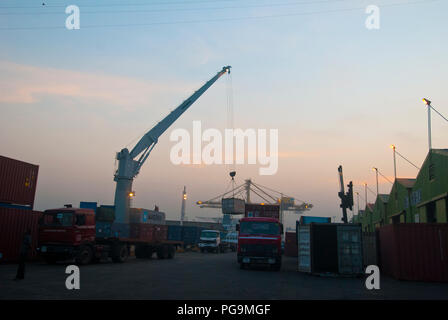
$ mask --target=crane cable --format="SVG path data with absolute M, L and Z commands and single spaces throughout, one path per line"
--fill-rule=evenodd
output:
M 232 75 L 229 71 L 228 75 L 226 85 L 227 111 L 226 109 L 227 117 L 227 124 L 226 128 L 234 130 L 234 120 L 233 99 L 233 86 Z M 234 158 L 235 158 L 233 153 L 232 151 L 232 156 L 233 156 L 231 165 L 229 164 L 225 164 L 228 166 L 227 169 L 233 170 L 235 169 L 234 164 Z

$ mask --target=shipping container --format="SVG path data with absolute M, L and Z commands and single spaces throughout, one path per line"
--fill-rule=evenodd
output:
M 314 274 L 332 274 L 355 275 L 363 273 L 362 238 L 360 225 L 346 224 L 313 223 L 309 224 L 300 224 L 297 220 L 296 233 L 297 231 L 298 263 L 298 270 L 302 272 L 306 272 Z
M 182 226 L 178 225 L 169 225 L 168 228 L 168 237 L 167 235 L 168 240 L 178 241 L 182 241 Z
M 129 219 L 130 223 L 139 223 L 160 224 L 165 224 L 165 213 L 163 212 L 146 209 L 138 208 L 130 208 L 130 214 Z
M 150 242 L 158 242 L 162 241 L 167 240 L 167 234 L 168 226 L 164 225 L 160 225 L 143 223 L 130 223 L 130 234 L 131 238 L 136 239 L 143 241 Z
M 101 205 L 101 206 L 97 208 L 96 213 L 95 219 L 96 221 L 109 222 L 113 222 L 115 219 L 115 206 L 103 205 Z
M 301 216 L 300 219 L 300 224 L 309 224 L 314 222 L 315 223 L 331 223 L 331 218 L 329 217 L 324 217 L 306 216 Z
M 298 255 L 298 250 L 297 241 L 296 232 L 286 232 L 285 235 L 285 247 L 284 252 L 285 256 L 293 257 L 297 257 Z
M 97 202 L 88 202 L 82 201 L 81 203 L 80 201 L 80 205 L 79 208 L 88 209 L 92 209 L 95 213 L 96 215 L 97 207 Z
M 378 242 L 377 232 L 363 232 L 362 236 L 363 238 L 362 243 L 363 241 L 363 258 L 364 266 L 373 265 L 379 265 L 378 253 L 379 249 L 377 244 Z
M 108 238 L 112 237 L 112 233 L 111 228 L 112 223 L 111 222 L 103 221 L 96 221 L 96 237 L 99 238 Z
M 23 240 L 24 233 L 29 229 L 31 230 L 31 236 L 32 244 L 29 256 L 30 260 L 37 257 L 36 247 L 37 249 L 39 220 L 42 214 L 41 212 L 33 211 L 28 209 L 6 208 L 0 207 L 0 256 L 1 254 L 0 262 L 13 262 L 18 259 L 21 245 Z
M 246 213 L 245 212 L 245 201 L 244 199 L 232 198 L 223 198 L 221 202 L 222 206 L 222 213 L 225 214 L 232 214 L 237 215 Z
M 246 203 L 245 208 L 245 217 L 265 217 L 279 219 L 280 211 L 280 206 L 278 205 L 272 205 L 254 204 L 250 204 Z
M 5 203 L 23 205 L 33 207 L 36 190 L 39 166 L 2 156 L 0 156 L 0 203 Z
M 112 237 L 117 238 L 130 238 L 130 224 L 126 223 L 119 223 L 115 222 L 111 224 L 111 231 Z
M 200 235 L 203 229 L 204 228 L 193 226 L 182 226 L 182 240 L 184 244 L 184 246 L 194 246 L 198 244 L 199 243 Z
M 425 223 L 409 223 L 405 224 L 395 224 L 383 226 L 379 230 L 380 256 L 380 269 L 383 273 L 402 280 L 444 282 L 448 282 L 448 224 L 444 223 L 427 224 Z

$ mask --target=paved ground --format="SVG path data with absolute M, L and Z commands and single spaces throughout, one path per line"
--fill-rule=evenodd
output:
M 365 289 L 363 278 L 323 278 L 296 272 L 296 259 L 285 257 L 281 272 L 262 270 L 239 270 L 235 253 L 215 254 L 205 254 L 190 252 L 177 254 L 174 260 L 142 260 L 132 259 L 123 264 L 108 262 L 81 267 L 81 290 L 66 290 L 65 285 L 65 265 L 47 265 L 43 263 L 32 263 L 27 266 L 26 279 L 19 282 L 11 280 L 15 277 L 16 265 L 0 265 L 0 299 L 448 299 L 448 284 L 403 282 L 381 277 L 381 290 L 371 291 Z

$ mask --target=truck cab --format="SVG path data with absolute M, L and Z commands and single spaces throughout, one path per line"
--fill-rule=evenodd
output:
M 281 267 L 282 255 L 282 249 L 281 245 L 282 241 L 283 227 L 281 223 L 276 218 L 258 217 L 246 217 L 241 219 L 237 226 L 238 236 L 238 243 L 237 260 L 243 270 L 247 266 L 260 264 L 270 266 L 270 268 L 276 271 L 279 271 Z
M 40 253 L 47 262 L 53 263 L 59 260 L 65 260 L 71 258 L 75 258 L 79 264 L 84 264 L 92 259 L 93 251 L 90 245 L 95 242 L 95 212 L 91 209 L 67 208 L 62 208 L 58 209 L 45 210 L 40 221 L 39 228 L 39 236 L 38 240 Z
M 202 230 L 200 237 L 200 239 L 198 245 L 202 253 L 206 251 L 219 253 L 224 250 L 220 231 L 216 230 Z

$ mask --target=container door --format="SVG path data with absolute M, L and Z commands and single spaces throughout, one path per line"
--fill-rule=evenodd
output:
M 362 241 L 361 230 L 360 226 L 341 225 L 337 227 L 338 247 L 338 258 L 339 274 L 359 274 L 363 273 Z
M 311 272 L 311 254 L 310 229 L 309 225 L 299 225 L 298 228 L 298 271 L 305 272 Z

